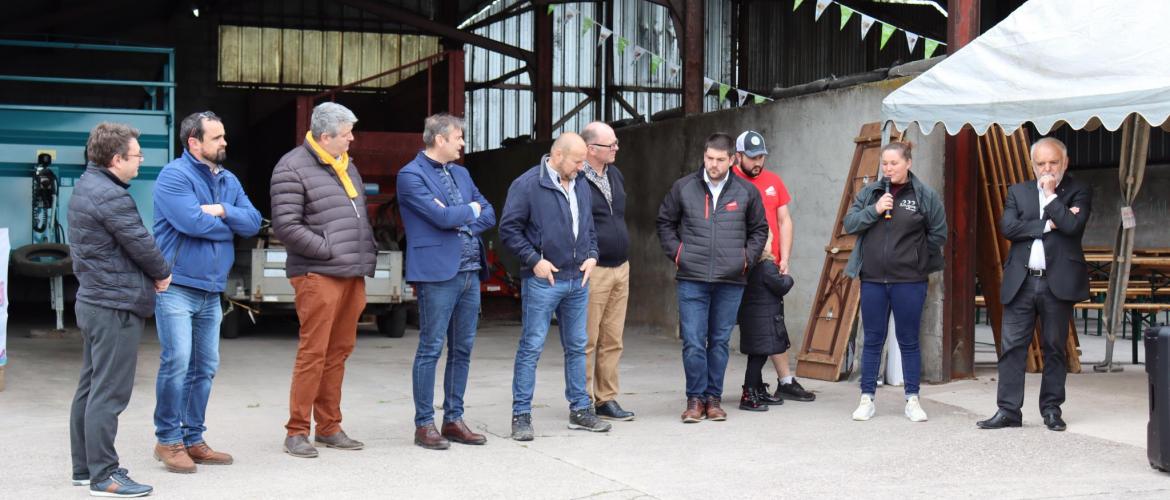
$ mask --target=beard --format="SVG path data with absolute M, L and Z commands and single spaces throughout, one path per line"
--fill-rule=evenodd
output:
M 213 153 L 206 156 L 205 159 L 213 163 L 217 164 L 221 164 L 225 161 L 227 156 L 226 152 L 226 148 L 225 148 Z

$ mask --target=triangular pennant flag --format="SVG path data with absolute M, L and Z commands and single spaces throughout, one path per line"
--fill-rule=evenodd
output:
M 633 52 L 633 61 L 635 62 L 639 60 L 641 56 L 645 54 L 646 50 L 639 46 L 635 45 Z
M 746 102 L 747 98 L 749 94 L 747 91 L 741 90 L 737 90 L 738 98 L 738 105 L 743 106 Z
M 548 15 L 552 15 L 554 13 L 555 9 L 555 5 L 553 4 L 549 4 L 548 7 L 547 11 Z
M 719 97 L 719 101 L 721 102 L 726 99 L 727 95 L 731 89 L 731 85 L 724 83 L 720 83 L 718 93 Z
M 578 13 L 577 8 L 571 6 L 566 8 L 565 20 L 568 21 L 572 20 L 574 16 Z
M 868 32 L 876 20 L 872 17 L 861 13 L 861 23 L 860 28 L 861 38 L 864 40 L 866 37 Z
M 612 31 L 604 27 L 599 25 L 598 46 L 604 44 L 607 39 L 612 35 Z
M 617 48 L 618 52 L 624 54 L 629 43 L 627 39 L 623 37 L 618 37 Z
M 766 100 L 766 98 L 762 96 L 758 95 L 754 95 L 753 98 L 754 104 L 758 104 L 756 105 L 763 104 Z
M 794 0 L 793 3 L 793 11 L 796 11 L 800 4 L 801 4 L 803 0 Z
M 705 77 L 704 78 L 704 90 L 703 95 L 707 95 L 712 87 L 714 85 L 715 81 L 709 78 Z
M 919 38 L 920 37 L 916 34 L 906 31 L 905 33 L 908 46 L 911 53 L 913 52 L 915 48 Z
M 582 36 L 586 35 L 593 27 L 595 23 L 593 19 L 587 16 L 583 16 L 582 21 Z
M 882 28 L 881 40 L 880 41 L 879 50 L 882 50 L 896 29 L 896 27 L 888 24 L 884 22 L 881 22 Z
M 925 42 L 925 53 L 924 58 L 928 59 L 932 57 L 933 54 L 939 45 L 939 42 L 932 39 L 927 38 Z
M 814 17 L 815 22 L 819 20 L 825 10 L 832 4 L 832 0 L 817 0 L 815 12 Z
M 650 71 L 651 75 L 657 75 L 662 61 L 661 57 L 656 55 L 652 55 L 650 61 Z
M 849 20 L 854 12 L 853 9 L 841 4 L 838 4 L 840 8 L 841 17 L 839 30 L 843 30 Z

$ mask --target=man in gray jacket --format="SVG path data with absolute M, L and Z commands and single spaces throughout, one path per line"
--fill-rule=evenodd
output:
M 290 393 L 290 417 L 286 425 L 285 451 L 294 457 L 311 458 L 319 455 L 308 439 L 312 416 L 317 418 L 315 441 L 328 447 L 349 450 L 360 450 L 365 444 L 348 437 L 341 428 L 341 391 L 346 360 L 354 348 L 358 319 L 366 304 L 364 277 L 375 275 L 376 251 L 372 230 L 367 217 L 361 177 L 347 153 L 357 118 L 350 110 L 336 103 L 326 102 L 314 108 L 309 131 L 302 144 L 283 156 L 275 167 L 271 180 L 272 228 L 287 250 L 286 272 L 295 291 L 295 305 L 300 323 L 300 337 Z
M 129 479 L 127 470 L 121 467 L 114 447 L 119 415 L 127 406 L 132 392 L 139 344 L 145 321 L 154 311 L 156 293 L 166 291 L 171 281 L 170 268 L 142 221 L 135 203 L 127 190 L 144 159 L 138 140 L 139 132 L 127 125 L 101 122 L 91 132 L 85 149 L 89 161 L 85 172 L 76 183 L 68 207 L 69 240 L 74 272 L 79 282 L 75 306 L 77 322 L 83 338 L 82 367 L 78 386 L 71 408 L 70 428 L 73 482 L 77 486 L 88 485 L 94 496 L 133 497 L 148 495 L 153 488 Z

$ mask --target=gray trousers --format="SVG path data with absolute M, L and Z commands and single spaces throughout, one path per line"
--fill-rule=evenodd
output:
M 113 309 L 77 302 L 75 308 L 77 322 L 83 337 L 83 361 L 77 390 L 71 407 L 70 430 L 73 474 L 75 478 L 89 478 L 95 483 L 107 479 L 119 466 L 118 456 L 114 447 L 119 415 L 127 406 L 132 393 L 139 343 L 144 327 L 144 319 L 128 311 Z

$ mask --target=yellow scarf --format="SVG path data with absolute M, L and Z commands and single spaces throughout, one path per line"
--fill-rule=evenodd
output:
M 348 153 L 343 153 L 340 159 L 336 159 L 326 152 L 312 137 L 311 132 L 306 132 L 306 142 L 321 161 L 330 165 L 337 174 L 349 198 L 354 199 L 358 194 L 351 181 L 348 175 L 347 170 L 349 162 Z

